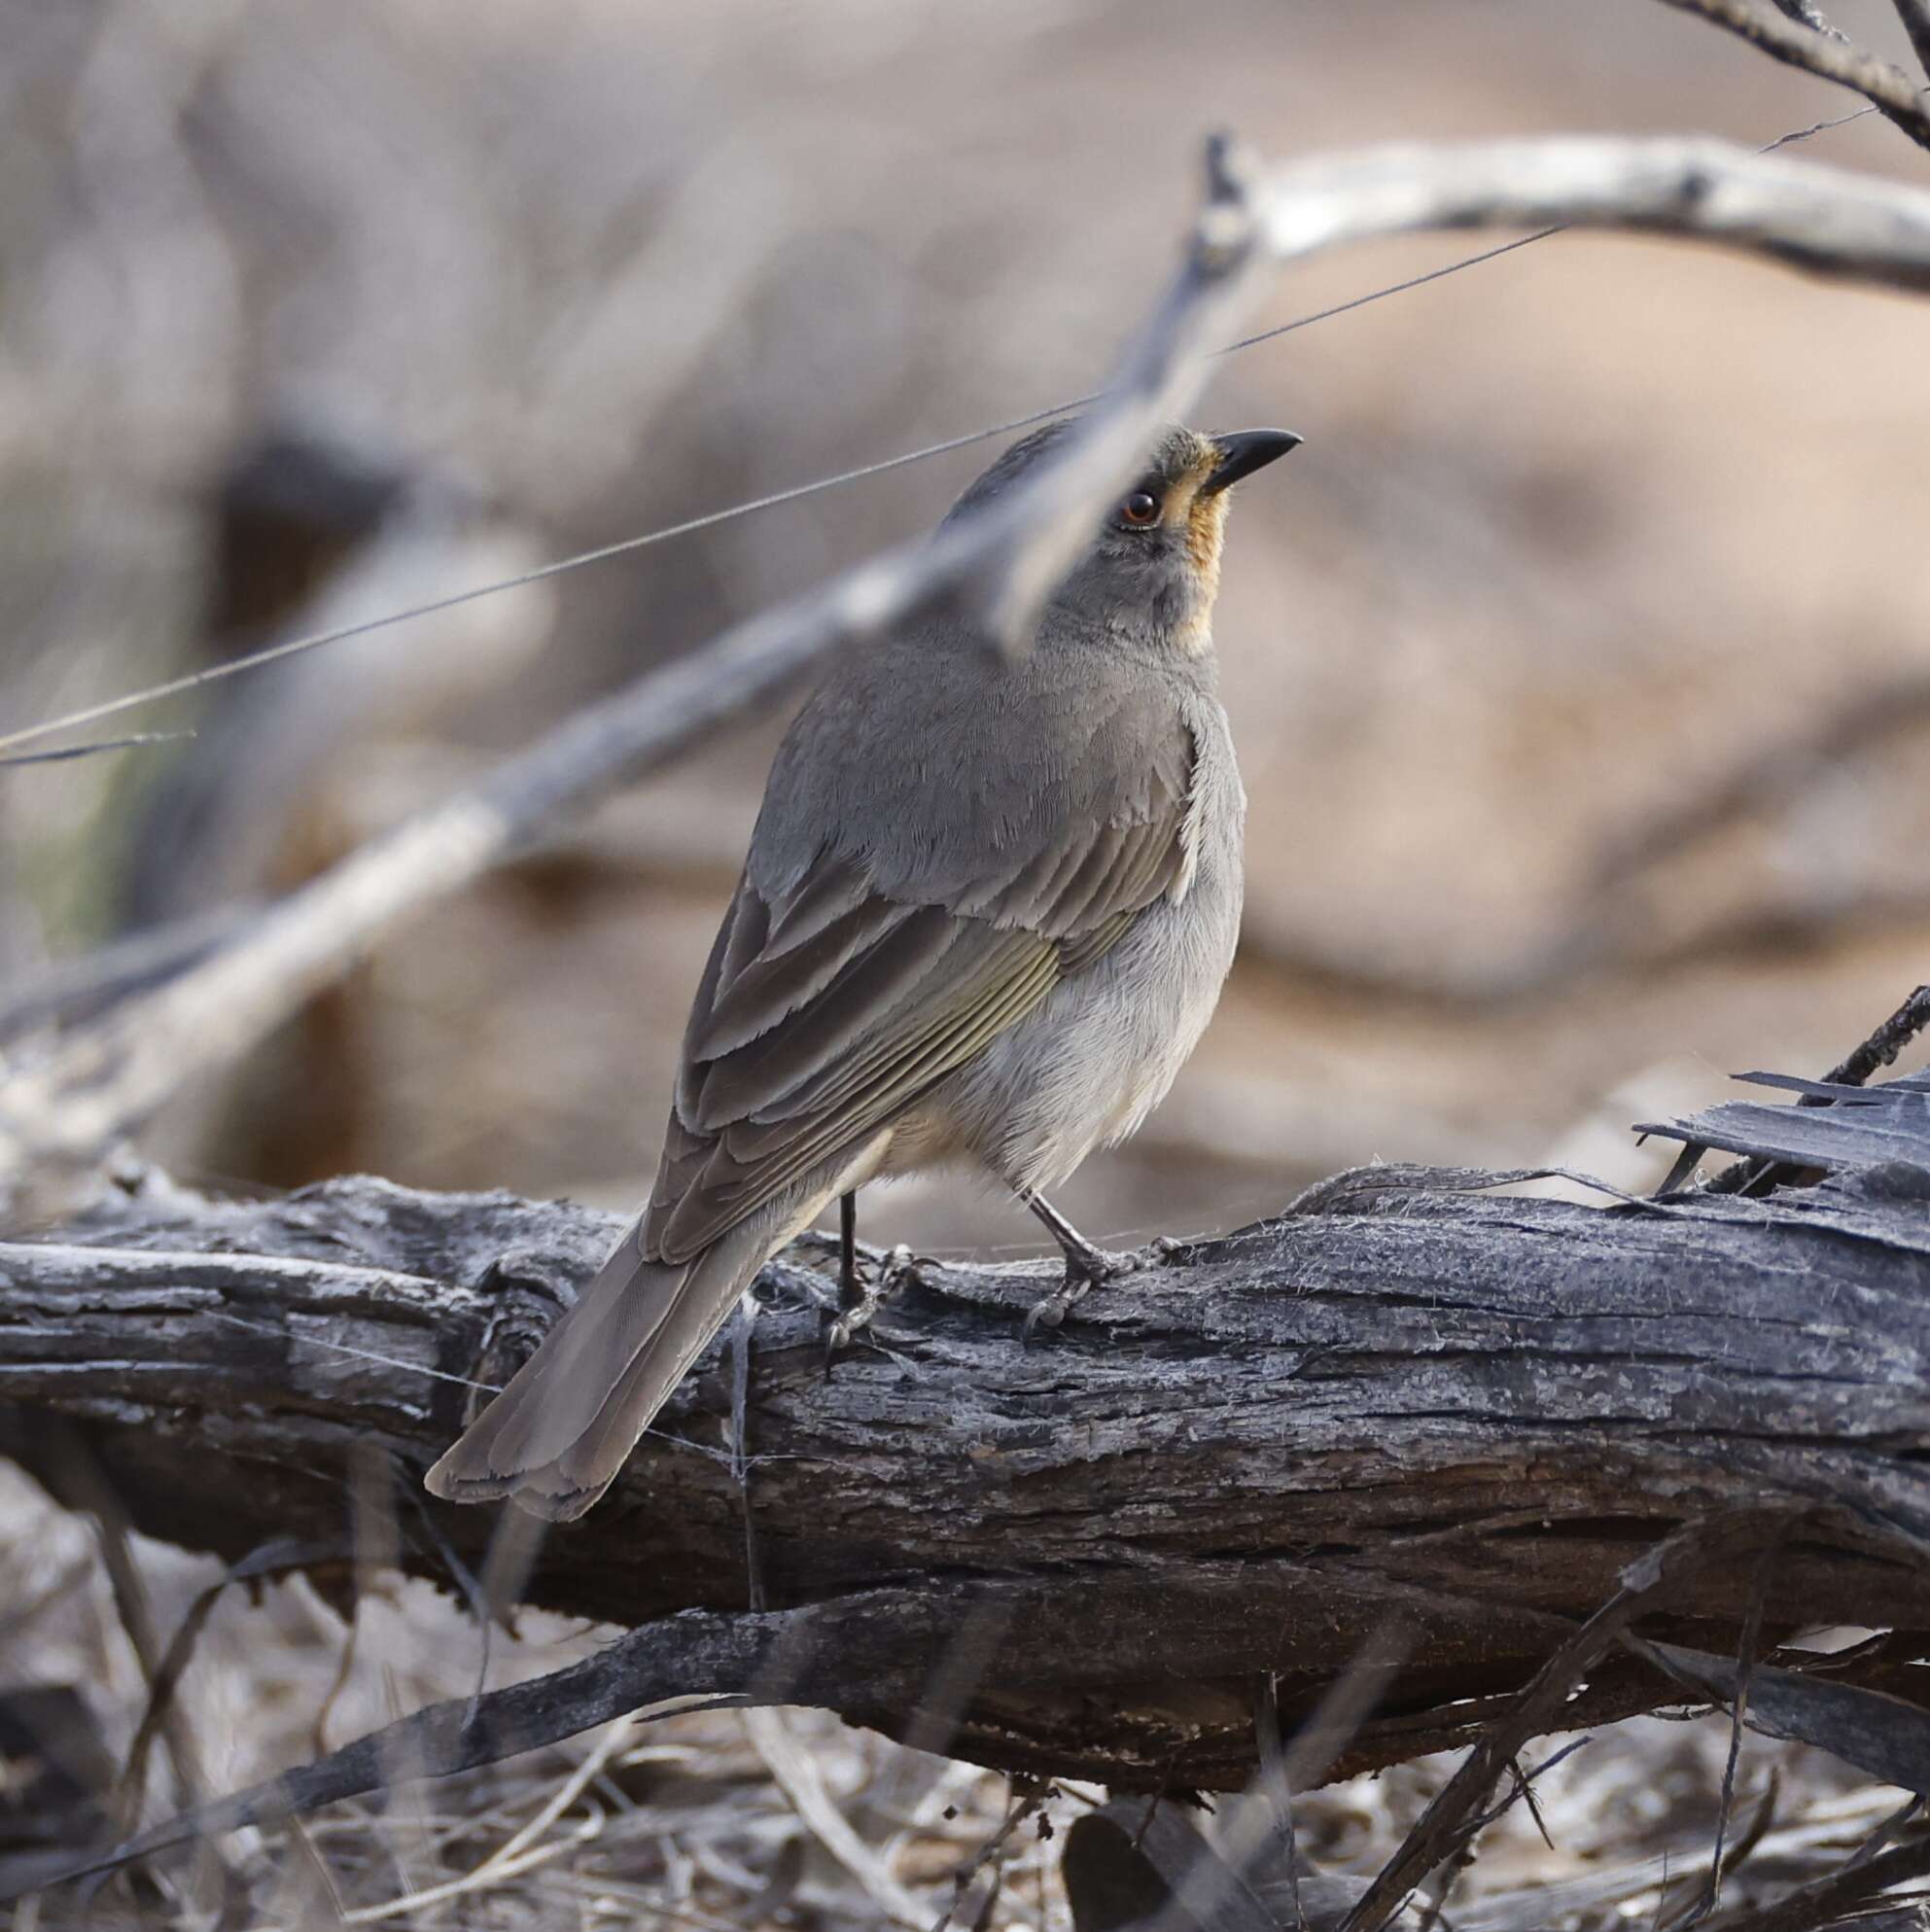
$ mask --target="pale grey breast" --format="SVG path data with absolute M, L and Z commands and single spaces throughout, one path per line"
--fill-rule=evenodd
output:
M 1041 1005 L 996 1040 L 977 1063 L 956 1074 L 932 1104 L 942 1106 L 980 1159 L 1015 1185 L 1050 1188 L 1074 1171 L 1091 1151 L 1129 1137 L 1168 1091 L 1211 1018 L 1237 946 L 1243 899 L 1242 842 L 1246 804 L 1225 715 L 1210 691 L 1182 691 L 1175 719 L 1194 748 L 1186 835 L 1192 843 L 1191 864 L 1170 894 L 1148 906 L 1105 956 L 1056 988 Z

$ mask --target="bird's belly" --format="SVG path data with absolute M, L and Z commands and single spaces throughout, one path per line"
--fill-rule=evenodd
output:
M 1204 866 L 1183 902 L 1150 906 L 1101 961 L 1057 988 L 1038 1009 L 995 1040 L 980 1060 L 951 1077 L 919 1109 L 926 1132 L 905 1140 L 905 1153 L 921 1139 L 932 1153 L 970 1154 L 1015 1185 L 1052 1186 L 1070 1175 L 1092 1150 L 1126 1138 L 1165 1095 L 1210 1021 L 1234 953 L 1240 911 L 1237 869 Z

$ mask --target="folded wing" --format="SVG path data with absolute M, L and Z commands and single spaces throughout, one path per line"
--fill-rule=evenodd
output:
M 660 1172 L 640 1237 L 644 1253 L 670 1263 L 691 1258 L 803 1176 L 856 1148 L 1111 946 L 1137 914 L 1183 882 L 1191 739 L 1145 774 L 1129 810 L 1088 827 L 1054 826 L 1010 843 L 962 907 L 918 902 L 904 881 L 881 893 L 861 856 L 827 850 L 771 902 L 745 875 L 719 931 L 691 1014 Z

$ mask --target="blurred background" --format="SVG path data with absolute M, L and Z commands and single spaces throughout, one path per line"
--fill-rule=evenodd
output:
M 1024 413 L 1089 389 L 1167 271 L 1195 196 L 1201 135 L 1230 125 L 1274 158 L 1390 138 L 1701 129 L 1758 145 L 1858 105 L 1667 8 L 1635 0 L 832 0 L 672 7 L 644 0 L 180 0 L 173 6 L 0 0 L 0 729 L 10 729 L 304 631 L 383 613 Z M 1234 521 L 1216 633 L 1251 803 L 1246 937 L 1219 1017 L 1172 1097 L 1132 1147 L 1089 1164 L 1063 1205 L 1096 1238 L 1234 1227 L 1332 1169 L 1376 1157 L 1502 1165 L 1562 1160 L 1634 1185 L 1662 1170 L 1626 1127 L 1712 1099 L 1744 1067 L 1822 1072 L 1923 978 L 1930 911 L 1930 387 L 1922 307 L 1677 244 L 1561 235 L 1251 349 L 1220 366 L 1201 426 L 1291 426 L 1308 447 L 1245 491 Z M 18 997 L 103 946 L 306 878 L 594 695 L 936 518 L 999 445 L 991 441 L 245 676 L 126 721 L 193 740 L 0 774 L 0 976 Z M 234 1074 L 182 1093 L 142 1148 L 209 1186 L 280 1188 L 342 1170 L 635 1206 L 649 1182 L 685 1003 L 739 862 L 781 718 L 735 730 L 480 889 L 420 917 Z M 1018 1210 L 956 1185 L 907 1184 L 868 1202 L 862 1231 L 947 1248 L 1032 1244 Z M 1281 278 L 1256 329 L 1322 308 L 1475 252 L 1439 236 L 1346 253 Z M 1802 145 L 1814 159 L 1921 180 L 1926 157 L 1872 113 Z M 298 1754 L 305 1733 L 235 1729 L 217 1785 Z M 1884 0 L 1840 0 L 1836 19 L 1878 53 L 1909 60 Z M 0 1493 L 8 1548 L 54 1561 L 44 1504 Z M 393 1673 L 343 1701 L 368 1723 L 399 1700 Z M 414 1668 L 459 1680 L 468 1664 L 398 1635 Z M 194 1573 L 159 1564 L 157 1602 L 186 1602 Z M 314 1605 L 328 1669 L 342 1635 Z
M 1664 7 L 1630 4 L 1316 5 L 876 0 L 816 6 L 188 4 L 9 9 L 0 123 L 0 715 L 29 721 L 296 632 L 383 612 L 1022 413 L 1088 389 L 1166 271 L 1194 198 L 1201 131 L 1229 124 L 1275 157 L 1392 137 L 1700 127 L 1757 144 L 1857 105 Z M 1149 1130 L 1073 1183 L 1068 1210 L 1097 1231 L 1229 1227 L 1336 1167 L 1374 1157 L 1513 1164 L 1558 1157 L 1641 1178 L 1625 1124 L 1706 1099 L 1745 1065 L 1821 1072 L 1916 983 L 1930 931 L 1930 462 L 1921 308 L 1675 244 L 1561 235 L 1230 358 L 1201 411 L 1206 427 L 1281 422 L 1310 440 L 1238 507 L 1217 630 L 1251 805 L 1246 939 L 1220 1020 Z M 195 739 L 3 777 L 7 973 L 17 984 L 111 937 L 301 879 L 586 698 L 936 517 L 999 444 L 992 441 L 244 677 L 129 720 Z M 633 1204 L 649 1185 L 686 999 L 735 873 L 780 720 L 737 730 L 482 890 L 418 920 L 240 1073 L 183 1099 L 144 1144 L 191 1179 L 279 1187 L 343 1170 Z M 866 1229 L 950 1246 L 1029 1241 L 1024 1216 L 947 1181 L 879 1192 Z M 1281 278 L 1255 326 L 1285 320 L 1473 252 L 1438 236 L 1345 254 Z M 1874 114 L 1805 144 L 1813 158 L 1911 175 L 1923 158 Z M 1889 7 L 1871 0 L 1840 18 L 1877 49 L 1908 58 Z

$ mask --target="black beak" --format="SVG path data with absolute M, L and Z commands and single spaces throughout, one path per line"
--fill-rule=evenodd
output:
M 1212 439 L 1217 446 L 1221 460 L 1199 490 L 1202 495 L 1215 494 L 1288 453 L 1304 440 L 1298 434 L 1276 430 L 1254 430 L 1215 436 Z

